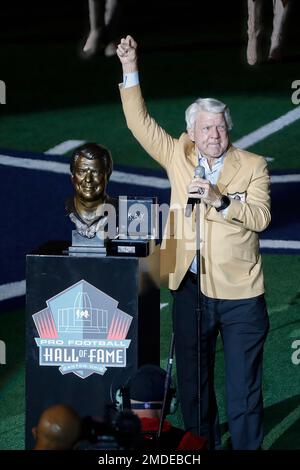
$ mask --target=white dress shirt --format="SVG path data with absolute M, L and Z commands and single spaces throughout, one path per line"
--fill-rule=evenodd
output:
M 200 155 L 199 156 L 199 165 L 203 167 L 204 167 L 205 170 L 204 179 L 208 180 L 212 185 L 216 185 L 216 184 L 221 172 L 226 154 L 225 152 L 223 155 L 218 158 L 216 158 L 214 163 L 212 167 L 212 169 L 210 169 L 206 158 Z M 189 270 L 196 274 L 197 272 L 197 257 L 195 256 L 191 264 Z M 222 211 L 221 212 L 224 217 L 226 214 L 227 208 Z

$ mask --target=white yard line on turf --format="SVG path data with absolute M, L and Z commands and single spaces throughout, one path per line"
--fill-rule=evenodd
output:
M 238 140 L 232 144 L 240 148 L 245 149 L 263 140 L 267 137 L 271 135 L 285 127 L 293 123 L 300 118 L 300 105 L 294 109 L 265 125 L 250 133 Z
M 2 285 L 0 285 L 0 301 L 7 300 L 12 298 L 19 297 L 25 295 L 26 289 L 26 282 L 27 281 L 23 280 L 17 282 L 9 283 Z
M 87 141 L 81 140 L 67 140 L 49 149 L 45 152 L 45 154 L 54 155 L 62 155 L 68 152 L 69 151 L 74 149 L 85 143 Z
M 260 247 L 263 248 L 284 249 L 300 249 L 300 241 L 296 240 L 275 240 L 261 239 L 260 242 Z
M 22 281 L 0 285 L 0 301 L 9 299 L 20 296 L 25 295 L 26 285 L 24 279 Z M 262 248 L 285 249 L 296 250 L 300 249 L 300 241 L 288 240 L 260 240 L 260 245 Z M 164 308 L 169 304 L 165 303 L 160 303 L 160 309 Z
M 298 107 L 265 125 L 259 128 L 255 131 L 234 142 L 234 145 L 243 148 L 247 148 L 264 139 L 268 136 L 291 124 L 300 118 L 300 105 Z M 0 164 L 36 170 L 48 171 L 57 173 L 68 174 L 69 170 L 68 164 L 57 162 L 25 158 L 12 157 L 5 155 L 0 155 Z M 114 171 L 111 177 L 111 181 L 127 184 L 161 188 L 165 189 L 170 187 L 168 180 L 166 178 L 152 177 L 117 171 Z M 63 154 L 83 143 L 85 141 L 72 139 L 65 141 L 50 149 L 45 152 L 47 154 Z M 300 174 L 293 175 L 276 175 L 271 178 L 271 183 L 300 182 Z
M 34 159 L 15 157 L 7 155 L 0 155 L 0 165 L 10 166 L 32 170 L 48 171 L 60 174 L 69 174 L 70 172 L 68 164 L 53 161 Z M 126 184 L 158 188 L 161 189 L 166 189 L 170 188 L 170 184 L 167 178 L 155 177 L 141 175 L 139 174 L 122 172 L 114 170 L 110 179 L 112 182 Z M 300 174 L 289 174 L 287 175 L 275 175 L 271 176 L 271 183 L 285 183 L 300 182 Z
M 10 166 L 28 169 L 29 170 L 34 170 L 47 171 L 62 174 L 70 174 L 69 164 L 63 163 L 53 161 L 15 157 L 6 155 L 0 155 L 0 165 Z M 128 184 L 142 186 L 155 187 L 161 189 L 166 189 L 171 187 L 167 178 L 154 177 L 146 176 L 138 174 L 121 172 L 114 170 L 111 176 L 110 181 L 117 183 Z

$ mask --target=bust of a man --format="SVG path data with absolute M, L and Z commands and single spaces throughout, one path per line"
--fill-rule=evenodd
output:
M 76 149 L 71 158 L 70 164 L 71 178 L 74 190 L 74 197 L 66 200 L 66 210 L 70 218 L 75 224 L 78 233 L 84 237 L 91 238 L 95 236 L 97 232 L 104 231 L 107 224 L 107 217 L 105 214 L 105 205 L 110 204 L 115 205 L 114 200 L 108 197 L 106 193 L 106 187 L 112 172 L 113 164 L 111 154 L 106 148 L 101 145 L 93 143 L 86 143 Z

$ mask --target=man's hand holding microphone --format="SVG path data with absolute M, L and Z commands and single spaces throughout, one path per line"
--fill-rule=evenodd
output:
M 208 180 L 204 179 L 204 174 L 205 172 L 203 166 L 197 166 L 195 169 L 195 175 L 188 187 L 188 199 L 186 212 L 186 216 L 190 216 L 193 209 L 193 207 L 197 200 L 201 200 L 208 205 L 215 207 L 217 210 L 222 204 L 222 195 L 219 190 L 217 186 L 212 185 Z M 188 206 L 191 206 L 189 211 Z

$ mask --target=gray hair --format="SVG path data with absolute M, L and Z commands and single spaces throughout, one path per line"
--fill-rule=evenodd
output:
M 231 130 L 233 126 L 233 123 L 231 118 L 230 111 L 226 104 L 220 101 L 213 98 L 199 98 L 186 109 L 185 114 L 185 118 L 187 126 L 187 129 L 194 127 L 197 117 L 200 111 L 204 111 L 214 113 L 223 113 L 228 130 Z

